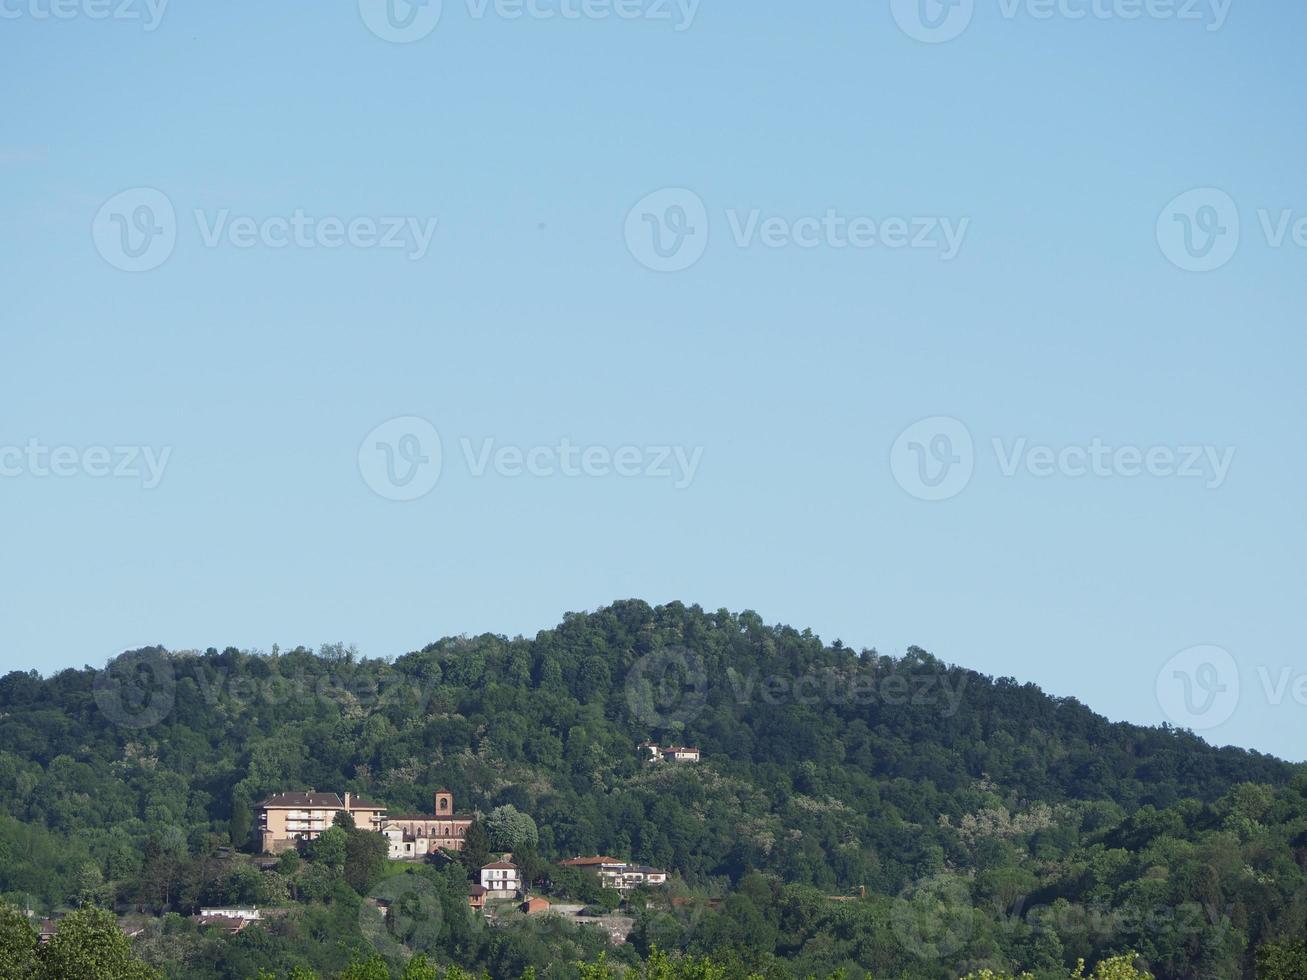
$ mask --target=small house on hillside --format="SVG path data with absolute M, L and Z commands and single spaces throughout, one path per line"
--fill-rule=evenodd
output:
M 521 872 L 517 866 L 507 861 L 497 861 L 486 865 L 480 870 L 481 884 L 487 891 L 487 897 L 492 900 L 499 898 L 514 897 L 522 887 Z
M 697 763 L 701 761 L 701 751 L 696 747 L 668 745 L 664 746 L 649 742 L 640 743 L 639 749 L 645 761 L 655 763 L 667 762 L 682 763 Z

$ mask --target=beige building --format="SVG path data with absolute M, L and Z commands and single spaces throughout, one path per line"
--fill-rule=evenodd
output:
M 381 804 L 345 793 L 343 798 L 334 793 L 322 793 L 311 791 L 275 794 L 256 805 L 261 850 L 266 853 L 278 853 L 296 847 L 298 842 L 312 840 L 333 825 L 337 814 L 341 812 L 349 813 L 358 829 L 382 832 L 386 807 Z
M 379 829 L 387 837 L 389 844 L 389 857 L 393 860 L 420 860 L 437 851 L 461 851 L 465 845 L 465 836 L 474 819 L 471 814 L 456 814 L 452 792 L 441 789 L 433 795 L 433 814 L 404 814 L 386 817 Z

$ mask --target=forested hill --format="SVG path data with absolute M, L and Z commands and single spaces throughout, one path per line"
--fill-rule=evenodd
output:
M 490 636 L 448 638 L 390 662 L 359 657 L 348 649 L 176 652 L 153 648 L 123 655 L 108 668 L 9 674 L 0 680 L 0 892 L 55 907 L 77 891 L 76 876 L 92 864 L 127 897 L 150 840 L 195 853 L 215 836 L 248 846 L 252 802 L 286 789 L 352 790 L 399 810 L 427 810 L 436 787 L 451 788 L 461 810 L 485 812 L 509 803 L 535 817 L 542 859 L 610 853 L 672 869 L 689 892 L 721 897 L 761 875 L 776 886 L 904 900 L 925 883 L 958 882 L 980 917 L 968 937 L 991 958 L 1018 965 L 1034 955 L 1030 909 L 1052 904 L 1178 908 L 1190 901 L 1223 917 L 1219 942 L 1175 934 L 1149 941 L 1129 931 L 1066 935 L 1040 956 L 1102 955 L 1128 947 L 1151 953 L 1163 976 L 1182 976 L 1199 961 L 1248 965 L 1255 944 L 1307 923 L 1303 868 L 1307 863 L 1307 778 L 1302 769 L 1258 753 L 1212 747 L 1187 732 L 1110 723 L 1073 699 L 1052 699 L 1036 687 L 947 665 L 920 649 L 898 659 L 824 643 L 809 631 L 765 625 L 758 615 L 625 600 L 590 614 L 573 614 L 533 639 Z M 837 948 L 806 952 L 804 937 L 777 937 L 766 954 L 830 968 L 856 964 Z M 700 748 L 701 765 L 652 767 L 641 762 L 635 746 L 646 739 Z M 706 942 L 702 929 L 670 939 L 688 948 Z

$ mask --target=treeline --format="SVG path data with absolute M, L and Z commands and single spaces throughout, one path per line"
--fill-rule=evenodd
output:
M 0 677 L 0 894 L 39 911 L 94 905 L 182 916 L 217 898 L 293 906 L 280 926 L 213 941 L 211 976 L 240 976 L 264 956 L 285 965 L 339 970 L 365 946 L 357 922 L 366 887 L 312 861 L 292 872 L 234 868 L 219 847 L 252 848 L 252 804 L 267 794 L 292 789 L 348 790 L 384 801 L 394 811 L 429 810 L 434 789 L 453 789 L 461 811 L 511 807 L 534 818 L 541 862 L 600 852 L 675 870 L 677 906 L 634 908 L 635 941 L 613 961 L 633 964 L 656 945 L 679 954 L 726 957 L 773 974 L 955 978 L 975 967 L 1050 975 L 1134 952 L 1158 977 L 1253 976 L 1258 948 L 1307 932 L 1307 779 L 1302 769 L 1254 752 L 1212 748 L 1188 732 L 1109 723 L 1077 702 L 945 664 L 919 649 L 900 659 L 823 643 L 808 631 L 765 625 L 757 615 L 631 601 L 566 619 L 534 638 L 454 637 L 386 663 L 343 648 L 175 653 L 153 648 L 122 657 L 107 669 Z M 437 947 L 436 959 L 505 976 L 567 960 L 593 959 L 598 947 L 558 926 L 555 935 L 530 930 Z M 706 760 L 698 766 L 643 765 L 634 748 L 643 739 L 699 745 Z M 330 945 L 331 960 L 314 960 L 298 943 Z

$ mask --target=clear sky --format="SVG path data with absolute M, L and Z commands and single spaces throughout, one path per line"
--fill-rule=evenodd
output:
M 449 633 L 534 633 L 573 611 L 628 597 L 732 608 L 893 654 L 917 644 L 948 660 L 1076 697 L 1114 719 L 1195 724 L 1211 740 L 1307 759 L 1303 384 L 1307 217 L 1303 5 L 1230 0 L 986 0 L 805 3 L 635 0 L 445 0 L 442 9 L 359 0 L 271 3 L 3 0 L 0 22 L 1 507 L 0 670 L 99 665 L 124 648 L 357 644 L 365 654 L 395 656 Z

